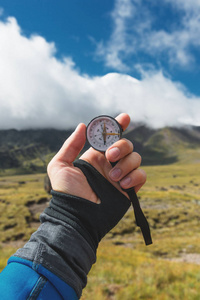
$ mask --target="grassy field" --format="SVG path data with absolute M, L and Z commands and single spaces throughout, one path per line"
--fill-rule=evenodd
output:
M 144 167 L 148 177 L 147 182 L 139 194 L 140 201 L 151 228 L 153 241 L 153 245 L 146 247 L 139 229 L 135 225 L 133 210 L 129 210 L 121 222 L 103 239 L 98 250 L 98 261 L 93 267 L 88 278 L 88 284 L 83 293 L 82 299 L 109 300 L 121 299 L 125 300 L 140 299 L 169 300 L 173 299 L 194 300 L 200 299 L 200 175 L 199 171 L 200 163 L 194 164 L 172 164 L 174 165 Z M 9 256 L 19 247 L 23 245 L 30 235 L 39 225 L 39 214 L 48 204 L 49 196 L 45 192 L 43 188 L 44 174 L 33 175 L 9 176 L 0 178 L 0 270 L 4 267 Z

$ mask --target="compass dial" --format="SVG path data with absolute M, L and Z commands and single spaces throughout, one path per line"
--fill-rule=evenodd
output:
M 102 115 L 104 116 L 99 116 L 95 118 L 88 124 L 87 129 L 87 139 L 90 145 L 95 149 L 103 152 L 107 150 L 111 145 L 120 139 L 121 139 L 122 135 L 122 129 L 119 123 L 113 118 L 109 116 L 106 116 Z

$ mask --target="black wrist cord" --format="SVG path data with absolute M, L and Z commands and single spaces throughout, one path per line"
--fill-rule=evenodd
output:
M 128 194 L 130 198 L 134 211 L 135 216 L 136 224 L 141 229 L 146 246 L 152 244 L 152 241 L 151 234 L 148 222 L 140 206 L 140 204 L 137 196 L 134 190 L 134 187 L 133 189 L 127 190 L 125 190 Z
M 151 234 L 148 222 L 142 210 L 137 196 L 133 187 L 129 189 L 121 189 L 123 190 L 128 194 L 133 207 L 135 216 L 136 224 L 141 229 L 146 246 L 151 244 L 153 243 L 152 241 Z M 118 162 L 116 162 L 110 162 L 113 168 L 117 163 Z

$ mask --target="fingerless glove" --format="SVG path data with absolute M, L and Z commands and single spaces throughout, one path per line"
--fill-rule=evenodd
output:
M 92 265 L 96 260 L 96 250 L 101 239 L 119 222 L 130 206 L 130 200 L 125 196 L 101 175 L 93 166 L 82 160 L 78 160 L 73 165 L 80 168 L 86 177 L 91 187 L 101 201 L 99 205 L 88 200 L 84 199 L 84 190 L 83 193 L 83 198 L 78 197 L 54 191 L 52 191 L 52 198 L 49 206 L 40 217 L 41 225 L 37 231 L 32 235 L 30 241 L 21 249 L 19 249 L 15 255 L 41 264 L 59 277 L 71 286 L 80 298 L 82 291 L 87 282 L 87 275 Z

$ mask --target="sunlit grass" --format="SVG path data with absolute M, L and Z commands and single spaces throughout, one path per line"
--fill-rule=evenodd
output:
M 47 195 L 45 191 L 43 186 L 44 176 L 42 173 L 37 175 L 26 175 L 18 176 L 0 177 L 0 182 L 0 242 L 6 242 L 12 240 L 22 239 L 27 240 L 33 231 L 29 223 L 32 221 L 33 217 L 28 207 L 29 203 L 37 203 L 42 198 L 47 198 Z
M 83 292 L 82 300 L 93 299 L 98 300 L 111 299 L 130 300 L 135 299 L 174 300 L 200 300 L 200 266 L 195 264 L 173 261 L 169 261 L 188 253 L 200 253 L 200 174 L 199 170 L 200 164 L 175 164 L 173 165 L 143 167 L 147 174 L 147 182 L 138 195 L 143 209 L 148 219 L 151 229 L 153 241 L 153 245 L 146 247 L 143 240 L 140 230 L 135 224 L 134 214 L 131 208 L 119 223 L 100 244 L 97 263 L 93 267 L 89 275 L 87 288 Z M 17 247 L 16 241 L 22 240 L 25 242 L 36 228 L 29 224 L 39 219 L 39 212 L 33 215 L 30 208 L 40 202 L 42 198 L 48 197 L 43 187 L 44 174 L 9 176 L 0 178 L 0 239 L 2 243 L 0 249 L 0 269 L 4 267 L 9 256 L 14 253 Z
M 18 249 L 13 247 L 7 246 L 0 246 L 0 271 L 6 266 L 8 258 Z
M 82 299 L 123 299 L 127 300 L 134 299 L 165 299 L 169 300 L 174 299 L 199 299 L 200 291 L 200 271 L 198 266 L 190 264 L 173 262 L 154 258 L 148 253 L 143 253 L 133 249 L 120 246 L 113 247 L 110 243 L 104 241 L 100 247 L 98 253 L 98 262 L 93 268 L 90 274 L 87 288 L 84 290 Z

